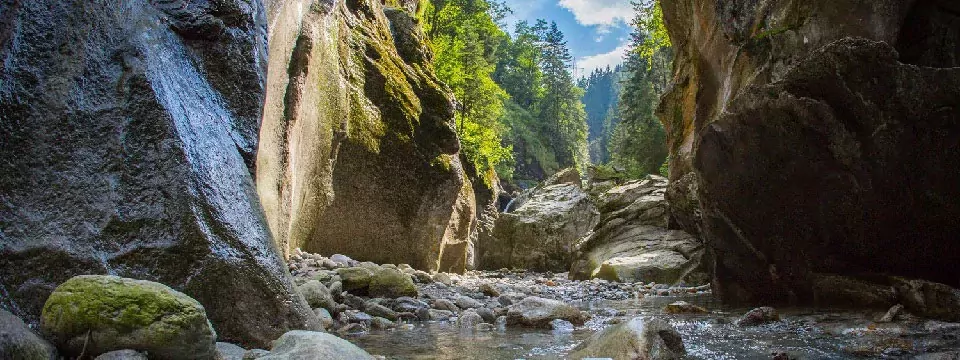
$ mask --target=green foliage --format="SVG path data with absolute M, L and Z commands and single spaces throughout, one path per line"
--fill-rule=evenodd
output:
M 499 45 L 509 36 L 499 28 L 498 23 L 506 13 L 506 8 L 499 4 L 482 0 L 433 0 L 425 5 L 423 23 L 435 55 L 435 67 L 438 77 L 452 89 L 458 102 L 458 110 L 456 116 L 457 131 L 463 145 L 463 150 L 468 160 L 475 164 L 478 174 L 490 186 L 493 182 L 495 171 L 501 164 L 512 160 L 512 152 L 509 146 L 503 146 L 502 139 L 506 128 L 501 121 L 504 113 L 503 104 L 509 95 L 493 80 Z
M 587 114 L 587 122 L 589 130 L 588 140 L 590 145 L 590 151 L 591 161 L 596 164 L 606 163 L 611 159 L 608 151 L 609 143 L 612 132 L 619 120 L 618 106 L 621 89 L 621 83 L 623 76 L 622 66 L 618 66 L 614 69 L 597 69 L 588 76 L 580 80 L 580 86 L 586 90 L 582 100 Z
M 664 177 L 669 177 L 669 163 L 670 159 L 668 155 L 667 157 L 662 165 L 661 164 L 660 171 L 660 175 Z
M 621 121 L 616 124 L 611 135 L 608 149 L 612 163 L 623 168 L 632 177 L 640 177 L 650 174 L 659 174 L 667 157 L 666 134 L 663 126 L 655 115 L 655 109 L 660 96 L 667 86 L 671 72 L 672 50 L 664 27 L 659 2 L 652 1 L 634 2 L 637 15 L 633 22 L 632 47 L 624 66 L 625 78 L 618 108 Z

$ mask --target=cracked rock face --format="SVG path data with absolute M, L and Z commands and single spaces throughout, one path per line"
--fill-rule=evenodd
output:
M 0 263 L 0 301 L 3 307 L 35 324 L 44 301 L 57 285 L 78 274 L 110 274 L 159 282 L 190 295 L 203 304 L 221 340 L 261 347 L 292 328 L 319 328 L 318 320 L 293 287 L 264 220 L 251 175 L 264 95 L 267 44 L 265 11 L 260 1 L 167 1 L 85 2 L 81 1 L 0 1 L 0 134 Z
M 816 280 L 822 273 L 845 276 L 882 273 L 924 278 L 957 286 L 960 243 L 957 238 L 960 190 L 960 130 L 958 123 L 960 96 L 960 71 L 958 67 L 960 15 L 954 2 L 933 0 L 901 1 L 789 1 L 747 2 L 692 0 L 664 3 L 664 16 L 678 52 L 674 86 L 665 96 L 658 112 L 670 135 L 672 185 L 668 191 L 673 223 L 701 236 L 715 262 L 715 292 L 726 301 L 743 303 L 812 302 L 835 295 L 817 293 Z

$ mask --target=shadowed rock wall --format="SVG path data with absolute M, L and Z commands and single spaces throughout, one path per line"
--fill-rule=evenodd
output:
M 665 20 L 677 50 L 674 85 L 665 96 L 658 111 L 669 135 L 672 185 L 667 194 L 674 224 L 702 237 L 715 260 L 715 290 L 725 301 L 753 303 L 792 302 L 808 303 L 832 296 L 818 293 L 814 281 L 824 273 L 851 276 L 890 274 L 921 277 L 959 286 L 955 262 L 960 259 L 960 202 L 960 126 L 958 120 L 960 97 L 960 13 L 951 1 L 859 1 L 714 1 L 663 1 Z
M 34 323 L 48 295 L 59 284 L 77 274 L 109 274 L 161 282 L 186 293 L 203 304 L 221 340 L 262 347 L 288 330 L 319 328 L 318 320 L 295 290 L 266 225 L 251 177 L 264 93 L 267 43 L 266 18 L 261 1 L 22 1 L 0 1 L 0 169 L 0 305 Z

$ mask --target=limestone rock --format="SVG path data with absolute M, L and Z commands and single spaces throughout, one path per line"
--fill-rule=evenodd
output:
M 573 350 L 569 358 L 577 359 L 590 358 L 610 358 L 616 360 L 647 359 L 654 360 L 676 360 L 684 358 L 686 351 L 681 336 L 674 327 L 665 321 L 657 319 L 635 318 L 627 322 L 612 326 L 596 334 Z
M 579 185 L 569 184 L 559 184 L 546 186 L 535 191 L 529 200 L 511 212 L 503 214 L 498 218 L 490 239 L 482 244 L 478 265 L 486 269 L 513 268 L 525 268 L 533 270 L 561 272 L 567 271 L 578 248 L 578 242 L 591 231 L 598 221 L 599 213 L 589 196 L 580 189 Z
M 706 283 L 707 279 L 702 262 L 704 250 L 698 239 L 682 231 L 668 229 L 668 207 L 664 195 L 667 188 L 667 179 L 657 176 L 649 176 L 644 179 L 612 188 L 600 196 L 601 219 L 593 233 L 580 247 L 580 251 L 570 270 L 570 277 L 579 281 L 594 278 L 623 282 L 654 282 L 664 284 L 673 284 L 683 281 L 695 283 Z
M 421 29 L 407 10 L 385 6 L 381 0 L 342 1 L 268 0 L 267 6 L 270 40 L 269 69 L 260 147 L 257 156 L 257 186 L 270 228 L 280 248 L 288 254 L 297 247 L 310 252 L 338 252 L 360 260 L 382 263 L 406 263 L 417 269 L 459 271 L 465 267 L 476 210 L 470 182 L 457 155 L 460 145 L 453 127 L 454 108 L 450 92 L 433 74 L 432 56 Z
M 44 302 L 57 285 L 76 275 L 109 274 L 162 282 L 202 302 L 223 340 L 264 345 L 290 329 L 316 327 L 316 319 L 294 288 L 269 233 L 251 175 L 257 150 L 267 68 L 267 21 L 262 1 L 136 1 L 123 2 L 49 1 L 1 2 L 3 39 L 15 39 L 18 47 L 5 40 L 0 55 L 4 60 L 0 90 L 0 132 L 2 136 L 0 171 L 2 242 L 0 249 L 0 288 L 7 289 L 0 304 L 33 325 L 38 322 Z
M 578 326 L 582 326 L 589 317 L 576 308 L 560 301 L 535 297 L 528 297 L 508 307 L 507 320 L 507 325 L 514 325 L 550 329 L 551 327 L 550 322 L 557 319 L 566 320 Z
M 77 276 L 58 286 L 45 304 L 41 320 L 41 330 L 67 355 L 78 356 L 85 349 L 87 355 L 97 355 L 111 351 L 129 349 L 148 352 L 153 359 L 209 359 L 214 357 L 216 352 L 216 334 L 206 316 L 204 308 L 195 300 L 164 285 L 152 282 L 128 279 L 111 276 Z
M 329 359 L 348 360 L 371 360 L 375 358 L 365 351 L 347 341 L 330 334 L 325 333 L 302 331 L 291 331 L 280 337 L 275 343 L 269 354 L 258 358 L 262 360 L 288 360 L 292 359 L 305 360 L 325 360 Z
M 949 1 L 850 0 L 797 2 L 707 1 L 664 1 L 662 12 L 676 52 L 674 82 L 657 111 L 667 132 L 672 182 L 670 197 L 674 223 L 692 234 L 700 234 L 715 256 L 714 292 L 729 303 L 813 303 L 822 296 L 813 289 L 813 272 L 841 275 L 888 274 L 924 278 L 960 287 L 960 242 L 955 240 L 960 226 L 960 207 L 948 199 L 960 199 L 960 156 L 956 104 L 960 103 L 960 75 L 957 36 L 956 5 Z
M 36 335 L 21 319 L 0 308 L 0 354 L 17 355 L 15 359 L 32 360 L 50 360 L 57 358 L 57 351 L 50 343 Z

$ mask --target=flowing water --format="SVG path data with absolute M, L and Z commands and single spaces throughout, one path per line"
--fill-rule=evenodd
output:
M 782 322 L 762 326 L 742 328 L 732 323 L 748 309 L 724 308 L 707 295 L 678 297 L 649 297 L 639 300 L 607 301 L 579 305 L 594 314 L 594 318 L 583 327 L 570 332 L 509 328 L 500 331 L 478 332 L 460 332 L 453 323 L 439 322 L 411 324 L 404 328 L 388 331 L 376 331 L 349 339 L 371 353 L 393 359 L 562 359 L 577 345 L 608 324 L 638 316 L 653 316 L 668 319 L 681 333 L 690 359 L 772 359 L 774 353 L 786 353 L 793 359 L 923 358 L 928 359 L 956 359 L 951 355 L 919 355 L 960 350 L 960 325 L 909 318 L 896 323 L 878 324 L 873 321 L 879 312 L 811 309 L 781 309 Z M 679 299 L 713 310 L 709 315 L 669 315 L 662 311 L 664 306 Z

